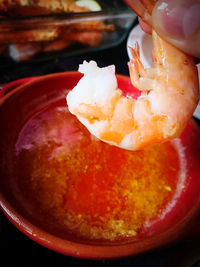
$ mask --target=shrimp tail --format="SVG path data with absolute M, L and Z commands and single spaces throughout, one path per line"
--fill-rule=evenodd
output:
M 128 64 L 129 68 L 130 76 L 132 84 L 139 89 L 138 86 L 138 82 L 144 69 L 143 65 L 140 60 L 140 56 L 139 45 L 137 41 L 135 44 L 135 48 L 129 47 L 131 54 L 132 58 Z
M 130 78 L 133 85 L 133 86 L 142 91 L 148 91 L 153 88 L 153 80 L 151 79 L 155 78 L 156 73 L 154 68 L 144 69 L 144 67 L 140 59 L 140 54 L 139 45 L 137 41 L 134 48 L 130 47 L 128 48 L 130 49 L 132 58 L 128 64 L 129 68 Z

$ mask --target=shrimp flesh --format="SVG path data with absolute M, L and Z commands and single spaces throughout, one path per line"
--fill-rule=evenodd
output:
M 193 58 L 176 48 L 164 40 L 152 29 L 152 33 L 154 56 L 154 67 L 145 70 L 139 58 L 139 47 L 136 42 L 135 48 L 131 48 L 132 58 L 129 63 L 130 78 L 133 85 L 141 91 L 141 96 L 136 100 L 129 96 L 124 96 L 118 87 L 114 66 L 99 68 L 94 61 L 86 62 L 79 66 L 79 72 L 83 73 L 84 75 L 75 87 L 67 96 L 67 102 L 70 112 L 75 115 L 88 129 L 91 133 L 101 140 L 115 146 L 130 150 L 138 150 L 155 143 L 161 143 L 179 136 L 189 121 L 198 103 L 199 97 L 199 86 L 197 69 L 193 61 Z M 151 21 L 147 15 L 148 21 Z

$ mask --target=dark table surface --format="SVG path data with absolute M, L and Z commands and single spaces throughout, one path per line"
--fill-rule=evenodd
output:
M 132 267 L 136 266 L 141 267 L 153 266 L 151 267 L 170 266 L 182 267 L 191 266 L 195 267 L 200 266 L 200 242 L 199 238 L 193 239 L 188 239 L 172 245 L 149 252 L 127 258 L 112 260 L 105 260 L 95 261 L 78 259 L 57 253 L 39 245 L 24 235 L 12 225 L 2 213 L 0 213 L 0 251 L 1 259 L 0 266 L 47 266 L 51 265 L 56 266 L 88 266 L 103 266 Z M 4 68 L 0 67 L 0 83 L 6 83 L 10 81 L 25 77 L 42 75 L 51 73 L 67 71 L 73 70 L 77 70 L 79 64 L 83 62 L 83 60 L 95 60 L 100 67 L 114 64 L 116 67 L 116 72 L 120 74 L 128 75 L 128 69 L 127 62 L 129 61 L 126 49 L 126 39 L 123 43 L 116 47 L 103 51 L 76 56 L 56 58 L 45 62 L 25 63 L 19 65 L 15 65 Z

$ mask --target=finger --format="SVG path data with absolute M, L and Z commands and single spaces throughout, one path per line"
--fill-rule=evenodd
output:
M 139 22 L 141 27 L 143 31 L 149 34 L 153 33 L 152 32 L 152 28 L 147 24 L 139 17 Z
M 200 0 L 159 0 L 153 10 L 152 17 L 152 22 L 153 26 L 158 34 L 159 34 L 168 41 L 185 52 L 194 56 L 200 58 Z

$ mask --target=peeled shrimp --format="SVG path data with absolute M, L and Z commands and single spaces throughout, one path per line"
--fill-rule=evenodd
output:
M 145 70 L 139 58 L 139 47 L 136 42 L 135 48 L 131 48 L 132 58 L 129 63 L 130 78 L 133 85 L 141 91 L 141 96 L 136 100 L 129 96 L 124 96 L 118 87 L 114 66 L 99 68 L 94 61 L 84 62 L 79 68 L 79 72 L 83 73 L 84 75 L 72 91 L 67 95 L 67 102 L 70 112 L 75 115 L 87 128 L 91 133 L 101 140 L 115 146 L 130 150 L 138 150 L 155 143 L 164 142 L 179 136 L 189 121 L 198 103 L 199 97 L 199 86 L 197 69 L 192 58 L 165 41 L 153 30 L 152 33 L 154 57 L 154 67 Z

